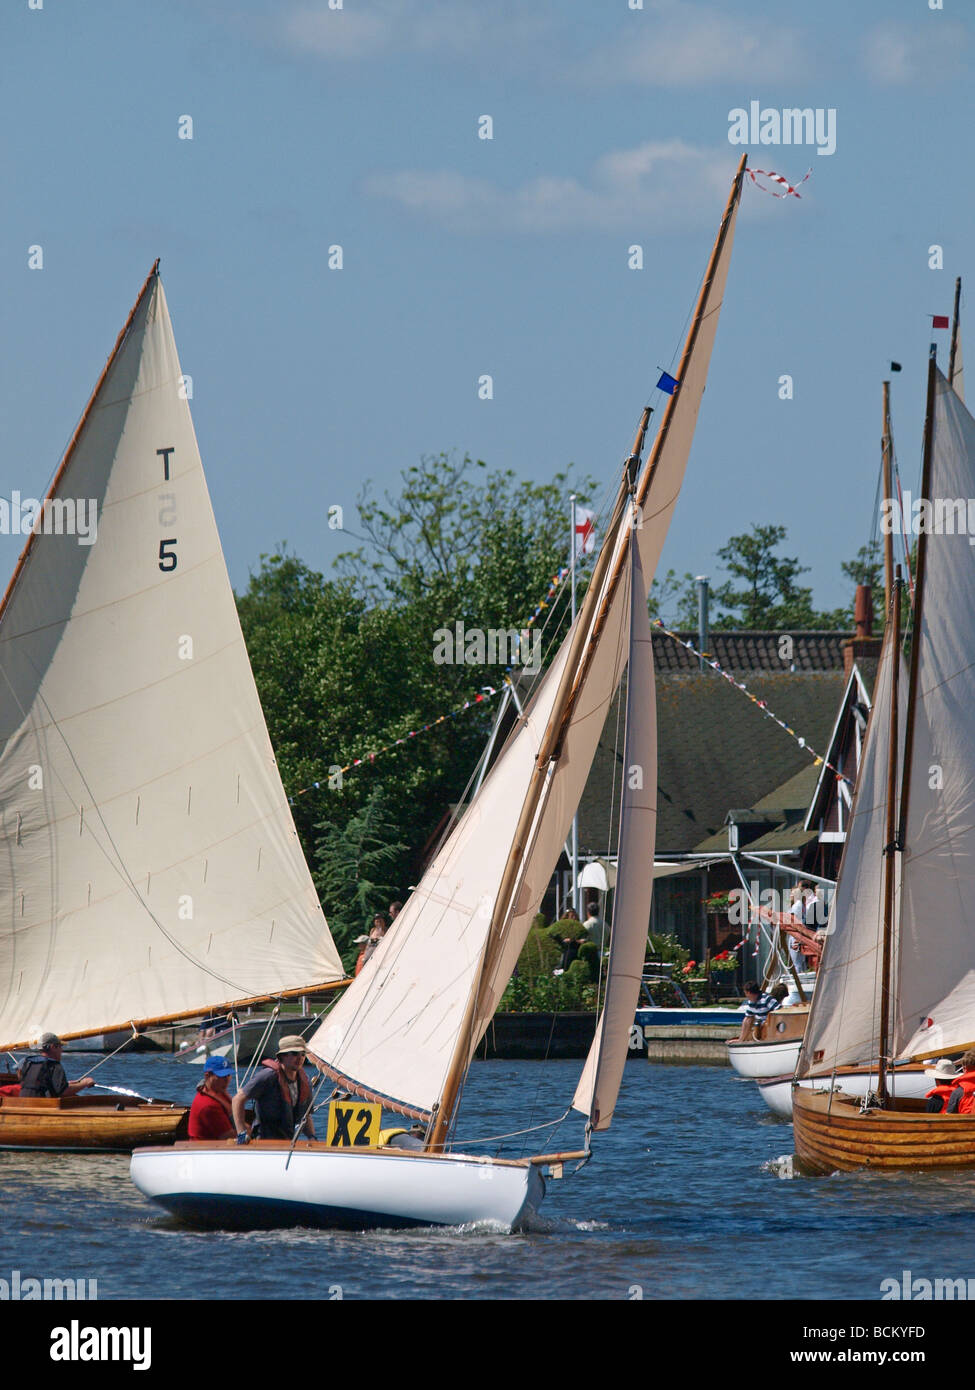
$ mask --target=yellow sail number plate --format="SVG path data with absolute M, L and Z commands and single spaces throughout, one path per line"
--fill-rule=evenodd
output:
M 326 1142 L 331 1147 L 377 1147 L 379 1143 L 381 1116 L 381 1105 L 358 1101 L 332 1101 L 329 1108 Z

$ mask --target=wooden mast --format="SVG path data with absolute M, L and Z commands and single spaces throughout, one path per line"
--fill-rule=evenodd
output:
M 953 386 L 954 381 L 960 322 L 960 307 L 961 277 L 956 277 L 955 290 L 948 373 L 948 383 Z
M 892 435 L 890 417 L 889 381 L 882 382 L 883 393 L 882 475 L 883 491 L 883 498 L 888 515 L 892 514 Z M 892 530 L 888 529 L 884 536 L 885 614 L 889 614 L 892 594 L 893 578 L 893 551 Z
M 475 984 L 472 988 L 439 1101 L 426 1138 L 427 1149 L 442 1149 L 469 1061 L 471 1031 L 485 990 L 501 952 L 503 933 L 513 908 L 514 892 L 528 845 L 528 837 L 550 776 L 550 764 L 556 759 L 628 557 L 628 541 L 622 545 L 599 612 L 591 629 L 589 621 L 617 544 L 620 527 L 627 516 L 633 472 L 643 446 L 651 410 L 646 407 L 622 478 L 609 525 L 577 622 L 559 691 L 542 741 L 497 896 Z M 678 381 L 682 382 L 703 321 L 715 271 L 740 194 L 748 155 L 742 155 L 704 277 L 678 369 Z M 668 436 L 678 397 L 671 394 L 636 496 L 637 505 L 642 508 L 651 485 L 657 461 Z
M 891 962 L 895 857 L 898 847 L 896 836 L 897 809 L 896 804 L 898 747 L 898 699 L 900 652 L 901 569 L 898 564 L 893 587 L 893 608 L 889 610 L 892 629 L 892 660 L 890 720 L 888 754 L 887 799 L 884 855 L 885 859 L 884 873 L 883 920 L 878 1085 L 878 1097 L 882 1107 L 887 1104 L 886 1061 L 890 1030 Z
M 927 531 L 921 528 L 918 538 L 917 563 L 911 637 L 911 656 L 907 700 L 904 759 L 901 786 L 900 818 L 897 838 L 902 846 L 906 846 L 907 815 L 909 806 L 921 629 L 924 595 L 924 583 L 926 568 Z M 921 499 L 929 498 L 930 492 L 933 437 L 936 370 L 935 348 L 932 344 L 929 359 L 921 487 Z
M 897 739 L 897 696 L 900 655 L 900 566 L 895 584 L 893 619 L 893 656 L 891 725 L 887 791 L 883 932 L 878 1072 L 878 1097 L 882 1108 L 887 1104 L 886 1074 L 887 1070 L 892 996 L 893 882 L 897 854 L 905 852 L 916 708 L 921 629 L 926 567 L 927 531 L 922 527 L 919 534 L 905 731 L 905 743 L 899 817 L 895 823 Z M 936 361 L 933 345 L 929 357 L 921 493 L 922 499 L 929 497 L 932 458 Z

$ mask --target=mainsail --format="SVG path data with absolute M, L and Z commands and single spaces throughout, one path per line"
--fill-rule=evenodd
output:
M 926 495 L 931 505 L 930 526 L 925 537 L 926 552 L 918 643 L 918 659 L 899 932 L 894 973 L 896 1002 L 893 1040 L 896 1052 L 949 1051 L 975 1043 L 975 938 L 970 921 L 975 895 L 975 550 L 968 520 L 975 496 L 975 421 L 940 371 L 936 371 L 930 482 Z
M 916 599 L 921 614 L 913 638 L 917 651 L 917 675 L 912 703 L 913 735 L 902 793 L 907 803 L 903 853 L 898 853 L 892 936 L 890 1055 L 904 1057 L 955 1051 L 975 1043 L 975 938 L 969 921 L 975 890 L 975 558 L 968 527 L 969 499 L 975 497 L 975 421 L 940 371 L 935 371 L 930 473 L 919 521 L 924 528 L 925 568 Z M 875 1060 L 880 1040 L 883 857 L 886 809 L 886 767 L 893 654 L 887 641 L 882 657 L 861 772 L 829 927 L 829 937 L 805 1038 L 800 1074 L 821 1073 L 843 1063 Z M 899 727 L 902 755 L 907 716 L 902 712 Z
M 309 1043 L 343 1084 L 411 1114 L 426 1118 L 439 1103 L 449 1077 L 470 1060 L 495 1011 L 552 874 L 587 778 L 603 724 L 627 658 L 628 601 L 625 583 L 620 583 L 631 534 L 638 540 L 645 593 L 653 577 L 682 480 L 704 387 L 726 281 L 745 160 L 741 161 L 679 368 L 680 389 L 670 400 L 637 491 L 638 519 L 632 534 L 620 501 L 605 542 L 607 563 L 600 563 L 580 614 L 491 771 L 370 962 Z M 516 822 L 544 770 L 544 784 L 522 841 Z M 558 751 L 542 770 L 539 759 L 558 725 Z M 559 719 L 571 691 L 567 718 Z
M 162 285 L 155 270 L 149 277 L 54 482 L 0 610 L 0 1038 L 9 1047 L 33 1040 L 46 1028 L 71 1036 L 336 981 L 343 971 L 307 869 L 272 751 L 241 632 L 195 438 Z M 90 545 L 56 529 L 81 501 L 97 506 L 97 539 Z
M 830 1071 L 834 1066 L 867 1060 L 878 1054 L 883 922 L 883 858 L 887 804 L 887 776 L 893 682 L 894 656 L 889 623 L 874 687 L 871 711 L 852 807 L 842 864 L 829 917 L 826 947 L 817 980 L 800 1059 L 800 1075 Z M 902 712 L 898 724 L 899 746 L 903 752 L 904 723 Z M 906 690 L 906 678 L 902 673 L 898 689 Z

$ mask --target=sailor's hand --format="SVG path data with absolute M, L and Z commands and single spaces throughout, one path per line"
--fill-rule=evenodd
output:
M 236 1140 L 237 1145 L 247 1145 L 250 1141 L 250 1136 L 246 1131 L 242 1131 L 237 1134 Z
M 80 1091 L 94 1085 L 95 1084 L 92 1077 L 88 1076 L 74 1083 L 76 1090 Z

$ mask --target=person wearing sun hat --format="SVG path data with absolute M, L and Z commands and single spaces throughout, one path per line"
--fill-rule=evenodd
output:
M 304 1039 L 296 1034 L 280 1038 L 275 1059 L 265 1058 L 249 1079 L 233 1098 L 232 1111 L 238 1144 L 245 1144 L 251 1138 L 292 1140 L 298 1125 L 302 1125 L 301 1137 L 314 1140 L 315 1136 L 314 1122 L 311 1110 L 311 1088 L 303 1068 L 307 1047 Z M 248 1129 L 245 1119 L 245 1106 L 251 1100 L 256 1108 L 256 1119 L 252 1129 Z
M 927 1102 L 926 1113 L 942 1113 L 946 1109 L 950 1096 L 956 1085 L 956 1079 L 962 1072 L 962 1068 L 948 1058 L 940 1058 L 931 1074 L 936 1084 L 925 1096 Z
M 213 1055 L 207 1059 L 202 1080 L 196 1088 L 197 1093 L 192 1102 L 188 1119 L 188 1139 L 212 1141 L 233 1138 L 236 1132 L 233 1121 L 231 1101 L 228 1092 L 229 1081 L 235 1070 L 223 1056 Z

